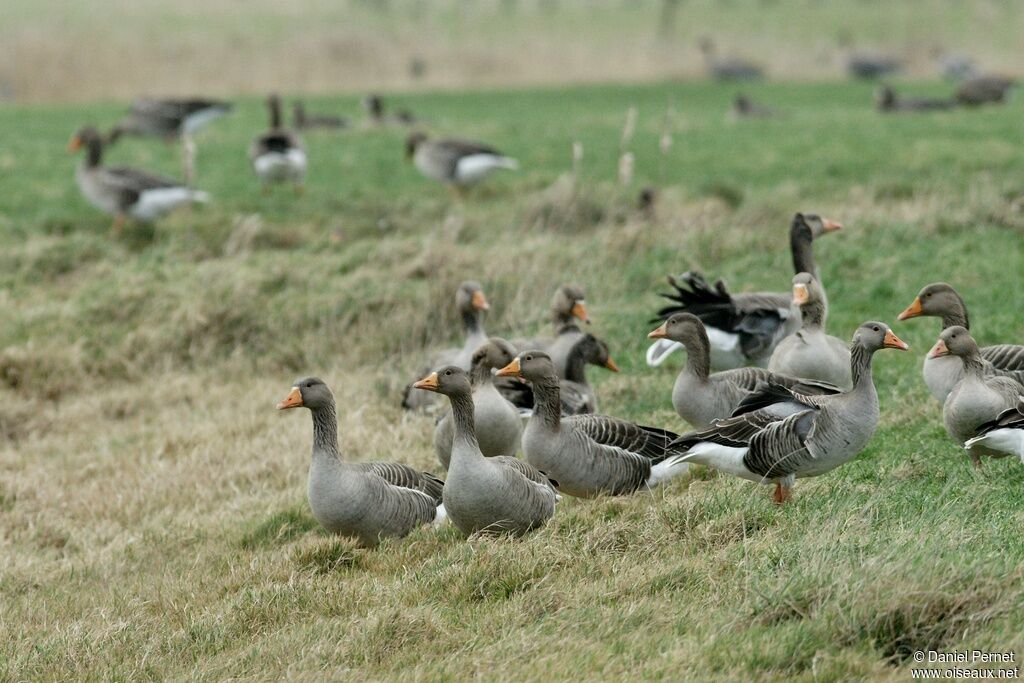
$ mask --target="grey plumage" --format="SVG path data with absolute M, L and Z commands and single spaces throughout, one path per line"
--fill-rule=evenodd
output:
M 230 103 L 216 100 L 196 98 L 186 99 L 173 99 L 139 98 L 132 103 L 130 113 L 116 125 L 108 135 L 108 141 L 114 142 L 124 135 L 134 135 L 174 139 L 186 134 L 194 133 L 214 120 L 231 112 L 233 107 Z
M 437 181 L 460 188 L 474 184 L 497 170 L 515 170 L 519 167 L 515 160 L 505 156 L 489 145 L 472 141 L 454 138 L 432 140 L 422 133 L 414 133 L 408 137 L 406 144 L 406 154 L 420 172 L 427 177 Z
M 299 136 L 283 125 L 280 98 L 276 95 L 270 95 L 267 101 L 271 127 L 252 141 L 249 151 L 249 158 L 255 172 L 265 189 L 272 183 L 288 182 L 294 184 L 296 190 L 300 190 L 304 181 L 307 169 L 307 160 L 304 146 Z
M 994 103 L 1002 103 L 1006 100 L 1008 92 L 1017 84 L 1014 79 L 998 76 L 979 76 L 965 80 L 959 85 L 954 96 L 958 103 L 967 106 L 977 106 Z

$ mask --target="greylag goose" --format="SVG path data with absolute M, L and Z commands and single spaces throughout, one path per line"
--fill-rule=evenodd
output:
M 724 81 L 759 80 L 763 78 L 764 74 L 763 70 L 760 66 L 742 58 L 734 57 L 719 57 L 714 42 L 709 38 L 702 38 L 699 43 L 699 47 L 704 59 L 709 76 L 716 80 Z
M 505 156 L 492 147 L 482 143 L 452 138 L 431 140 L 424 133 L 418 132 L 409 136 L 406 143 L 406 155 L 424 176 L 445 184 L 456 190 L 461 190 L 482 180 L 497 170 L 518 170 L 518 161 Z
M 455 365 L 465 370 L 470 370 L 474 352 L 487 341 L 487 336 L 483 328 L 483 317 L 490 306 L 479 283 L 472 281 L 467 281 L 460 284 L 455 295 L 455 304 L 461 320 L 465 339 L 462 347 L 445 349 L 435 353 L 417 375 L 421 378 L 438 366 L 450 364 Z M 408 410 L 422 408 L 433 403 L 430 399 L 435 394 L 420 392 L 411 392 L 412 382 L 404 390 L 402 406 Z
M 504 367 L 516 356 L 516 349 L 504 339 L 492 337 L 474 352 L 471 364 L 472 399 L 474 410 L 474 428 L 479 448 L 484 456 L 491 457 L 502 455 L 514 456 L 519 446 L 522 423 L 517 407 L 507 400 L 494 385 L 492 371 Z M 446 471 L 449 466 L 456 427 L 451 409 L 441 417 L 435 427 L 434 448 L 439 460 Z
M 206 192 L 194 190 L 175 180 L 143 170 L 125 167 L 109 167 L 102 164 L 104 144 L 100 134 L 94 127 L 84 127 L 69 142 L 69 151 L 87 150 L 85 158 L 76 171 L 76 181 L 83 195 L 93 206 L 115 217 L 115 232 L 127 218 L 146 223 L 154 221 L 181 206 L 210 200 Z
M 542 351 L 528 351 L 520 354 L 506 367 L 498 371 L 498 376 L 514 376 L 531 382 L 535 398 L 534 410 L 523 433 L 522 446 L 527 461 L 555 481 L 560 492 L 579 497 L 591 497 L 603 494 L 622 495 L 653 487 L 687 471 L 688 467 L 677 462 L 675 451 L 667 446 L 677 436 L 671 432 L 601 415 L 578 415 L 562 418 L 559 382 L 550 358 Z
M 870 80 L 893 74 L 901 70 L 903 64 L 899 59 L 887 55 L 864 53 L 853 53 L 847 59 L 846 67 L 849 75 L 854 78 L 866 80 Z
M 516 342 L 519 348 L 535 348 L 543 350 L 551 357 L 559 377 L 566 378 L 570 352 L 584 335 L 579 323 L 590 324 L 586 306 L 584 289 L 580 286 L 565 284 L 557 289 L 551 301 L 552 319 L 556 336 Z
M 893 89 L 886 84 L 878 89 L 875 96 L 876 106 L 879 111 L 885 113 L 948 110 L 955 106 L 956 102 L 950 99 L 936 98 L 910 98 L 898 97 Z
M 821 383 L 807 382 L 773 373 L 761 368 L 749 367 L 710 373 L 710 345 L 704 325 L 698 317 L 689 313 L 676 313 L 647 336 L 651 338 L 671 340 L 682 344 L 687 353 L 687 364 L 677 377 L 672 393 L 672 402 L 678 414 L 696 429 L 706 428 L 715 420 L 731 416 L 741 402 L 763 382 L 773 382 L 809 395 L 837 393 L 839 388 Z
M 457 528 L 468 536 L 477 533 L 495 533 L 522 534 L 541 526 L 553 516 L 558 495 L 546 476 L 527 463 L 510 456 L 485 457 L 477 440 L 476 427 L 479 422 L 479 404 L 475 404 L 470 379 L 465 371 L 455 366 L 446 366 L 417 382 L 414 387 L 446 395 L 450 399 L 454 432 L 448 474 L 442 495 L 446 513 Z
M 328 531 L 357 539 L 362 546 L 372 547 L 385 537 L 402 537 L 424 524 L 440 524 L 446 518 L 442 500 L 443 480 L 399 463 L 350 463 L 342 460 L 338 445 L 336 408 L 333 394 L 321 379 L 308 378 L 297 381 L 286 398 L 276 406 L 280 410 L 308 407 L 312 415 L 313 429 L 312 458 L 308 481 L 308 499 L 314 518 Z
M 942 318 L 942 330 L 958 325 L 970 330 L 968 313 L 964 301 L 951 285 L 939 282 L 926 285 L 913 301 L 899 316 L 900 321 L 923 316 L 933 316 Z M 940 402 L 944 402 L 948 394 L 963 376 L 963 364 L 956 358 L 945 356 L 934 358 L 929 356 L 924 360 L 923 373 L 925 382 L 934 397 Z M 1024 371 L 1024 345 L 1002 344 L 980 348 L 981 358 L 992 366 L 997 374 L 1004 374 L 997 371 L 1009 371 L 1013 373 Z
M 768 384 L 765 393 L 771 396 L 786 395 L 785 403 L 763 402 L 756 394 L 738 408 L 735 417 L 716 421 L 710 428 L 684 435 L 673 442 L 671 447 L 689 450 L 683 461 L 702 464 L 751 481 L 775 485 L 774 501 L 781 504 L 787 500 L 796 478 L 821 475 L 849 461 L 865 447 L 875 431 L 879 416 L 879 403 L 871 372 L 873 354 L 882 347 L 906 350 L 907 346 L 882 322 L 865 322 L 855 332 L 851 349 L 851 368 L 855 383 L 852 391 L 826 396 L 810 396 Z
M 390 115 L 385 113 L 385 109 L 383 98 L 378 95 L 373 94 L 366 96 L 363 100 L 363 106 L 367 113 L 368 121 L 372 126 L 379 126 L 391 123 L 408 126 L 416 123 L 416 118 L 409 110 L 401 109 Z
M 276 95 L 271 95 L 267 102 L 270 115 L 270 129 L 255 138 L 250 147 L 249 156 L 254 170 L 262 185 L 264 193 L 268 191 L 271 184 L 285 182 L 293 183 L 296 193 L 301 193 L 307 168 L 307 157 L 302 143 L 298 136 L 283 126 L 282 122 L 280 98 Z
M 988 454 L 1000 454 L 1008 456 L 1018 456 L 1024 464 L 1024 396 L 1020 396 L 1016 405 L 1000 414 L 996 419 L 982 425 L 975 429 L 978 435 L 965 442 L 964 447 L 970 453 L 975 449 Z
M 721 280 L 712 287 L 698 272 L 687 272 L 678 278 L 668 277 L 676 292 L 661 295 L 674 303 L 659 310 L 653 322 L 664 320 L 677 312 L 689 312 L 698 316 L 705 324 L 711 345 L 711 365 L 713 370 L 730 369 L 749 364 L 765 366 L 779 340 L 799 329 L 799 310 L 793 303 L 789 293 L 753 293 L 731 294 Z M 814 214 L 796 213 L 790 226 L 790 244 L 795 273 L 808 272 L 821 280 L 813 254 L 813 241 L 821 235 L 841 229 L 842 225 Z M 647 351 L 647 364 L 657 367 L 674 351 L 682 347 L 677 343 L 659 338 Z
M 320 114 L 316 115 L 307 113 L 304 104 L 300 101 L 293 102 L 293 125 L 296 130 L 309 130 L 320 129 L 335 130 L 349 127 L 349 121 L 344 117 Z
M 827 334 L 825 330 L 825 306 L 823 289 L 810 273 L 800 273 L 793 278 L 793 300 L 800 308 L 802 324 L 798 331 L 779 342 L 770 359 L 768 369 L 773 372 L 803 379 L 826 382 L 846 390 L 852 389 L 852 377 L 850 373 L 850 352 L 847 344 L 838 338 Z
M 1003 103 L 1006 99 L 1008 93 L 1016 84 L 1015 79 L 997 76 L 979 76 L 963 81 L 955 92 L 954 97 L 959 104 L 967 106 L 978 106 L 991 103 Z
M 753 101 L 750 97 L 742 93 L 738 93 L 734 98 L 730 112 L 734 118 L 770 118 L 776 116 L 776 111 L 772 108 L 766 106 Z
M 966 442 L 979 435 L 979 428 L 997 419 L 1000 414 L 1016 405 L 1019 396 L 1024 395 L 1024 385 L 1008 377 L 987 375 L 977 344 L 965 327 L 953 326 L 944 330 L 928 354 L 930 358 L 952 357 L 963 365 L 963 379 L 956 384 L 945 399 L 943 407 L 943 419 L 947 432 L 960 445 L 964 446 Z M 988 450 L 984 445 L 976 442 L 968 451 L 973 463 L 980 464 L 980 455 L 996 455 L 1001 457 L 1007 454 Z

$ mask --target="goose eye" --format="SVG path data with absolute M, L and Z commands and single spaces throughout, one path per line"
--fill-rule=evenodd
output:
M 528 361 L 532 360 L 532 356 L 529 356 L 529 355 L 525 357 L 525 360 Z
M 446 376 L 450 376 L 452 375 L 452 371 L 451 370 L 447 370 L 445 373 Z

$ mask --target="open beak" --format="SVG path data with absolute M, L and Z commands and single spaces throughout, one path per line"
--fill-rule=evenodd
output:
M 81 149 L 83 143 L 80 137 L 76 135 L 77 136 L 72 137 L 68 144 L 67 149 L 68 152 L 76 152 Z
M 807 286 L 803 284 L 797 284 L 793 286 L 793 301 L 798 305 L 804 305 L 809 299 L 809 295 Z
M 287 397 L 276 405 L 277 409 L 280 410 L 289 409 L 304 406 L 301 393 L 298 387 L 293 387 Z
M 915 297 L 914 301 L 897 317 L 900 321 L 920 316 L 921 316 L 923 312 L 920 297 Z
M 648 334 L 648 338 L 657 339 L 667 338 L 667 322 L 666 322 Z
M 474 308 L 478 310 L 489 310 L 490 306 L 483 292 L 478 290 L 473 293 L 471 302 Z
M 892 348 L 902 350 L 909 350 L 909 345 L 900 339 L 890 330 L 886 332 L 883 342 L 883 346 L 886 348 Z
M 509 364 L 497 371 L 496 376 L 503 377 L 511 376 L 512 377 L 519 377 L 521 372 L 521 368 L 518 356 L 511 362 Z
M 590 324 L 590 320 L 587 313 L 585 303 L 583 300 L 578 300 L 573 306 L 571 310 L 571 314 L 585 323 Z
M 936 343 L 928 353 L 928 358 L 938 358 L 944 356 L 950 355 L 950 352 L 944 341 L 940 339 Z
M 435 391 L 439 387 L 438 376 L 437 372 L 433 372 L 428 376 L 412 384 L 414 388 L 431 391 Z
M 605 362 L 604 367 L 613 372 L 619 372 L 619 368 L 613 360 L 609 357 Z
M 822 219 L 823 229 L 826 233 L 840 230 L 844 227 L 841 223 L 827 219 Z

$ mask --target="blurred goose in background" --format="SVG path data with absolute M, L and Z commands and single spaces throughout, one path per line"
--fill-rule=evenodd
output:
M 699 40 L 699 48 L 703 56 L 708 74 L 713 79 L 723 81 L 756 80 L 762 79 L 764 75 L 763 69 L 758 65 L 750 61 L 735 57 L 718 57 L 717 49 L 713 40 L 707 36 Z
M 762 383 L 769 382 L 809 395 L 838 393 L 838 387 L 822 383 L 808 382 L 770 372 L 762 368 L 750 367 L 723 371 L 712 374 L 710 370 L 710 345 L 704 325 L 698 317 L 689 313 L 676 313 L 649 334 L 650 338 L 671 340 L 682 344 L 687 353 L 687 364 L 677 377 L 672 393 L 672 402 L 677 413 L 695 429 L 702 429 L 710 426 L 714 420 L 730 417 L 741 402 Z
M 421 131 L 409 136 L 406 143 L 406 155 L 423 175 L 446 185 L 458 192 L 482 180 L 497 170 L 518 170 L 518 161 L 505 156 L 492 147 L 482 143 L 452 138 L 431 140 Z
M 908 98 L 898 97 L 893 89 L 889 85 L 884 85 L 877 90 L 875 96 L 876 106 L 879 111 L 886 113 L 948 110 L 957 105 L 953 99 L 933 98 Z
M 676 292 L 660 295 L 675 303 L 659 310 L 653 322 L 664 320 L 678 312 L 690 312 L 700 318 L 706 327 L 711 347 L 711 370 L 732 369 L 749 364 L 766 365 L 775 347 L 782 338 L 796 331 L 800 324 L 799 308 L 793 303 L 790 293 L 751 293 L 731 294 L 721 280 L 712 287 L 700 273 L 691 271 L 668 279 Z M 795 273 L 809 272 L 821 283 L 820 275 L 813 255 L 813 241 L 821 235 L 841 229 L 842 224 L 813 214 L 796 213 L 790 227 L 790 245 Z M 647 364 L 656 367 L 682 345 L 665 339 L 658 339 L 647 350 Z M 826 310 L 828 303 L 822 289 Z
M 421 525 L 442 523 L 445 518 L 442 496 L 444 482 L 431 475 L 397 463 L 350 463 L 342 460 L 338 444 L 338 427 L 334 395 L 322 380 L 311 377 L 297 381 L 286 398 L 276 406 L 280 410 L 304 407 L 311 411 L 313 424 L 312 458 L 308 480 L 308 499 L 314 518 L 330 532 L 354 538 L 365 547 L 375 547 L 383 537 L 403 537 Z
M 730 112 L 733 118 L 770 118 L 776 116 L 776 111 L 772 108 L 753 101 L 748 95 L 739 92 L 734 98 Z
M 192 189 L 173 179 L 146 171 L 127 167 L 109 167 L 102 164 L 104 144 L 100 134 L 94 127 L 84 127 L 73 136 L 68 147 L 69 151 L 87 150 L 85 158 L 76 171 L 76 181 L 84 197 L 94 206 L 115 217 L 114 231 L 119 230 L 124 221 L 128 218 L 145 223 L 151 222 L 181 206 L 210 200 L 207 193 Z
M 510 456 L 485 457 L 478 442 L 479 404 L 475 404 L 470 379 L 465 371 L 455 366 L 446 366 L 415 383 L 415 388 L 444 394 L 450 399 L 452 430 L 451 460 L 442 496 L 446 513 L 456 527 L 466 535 L 478 533 L 499 533 L 522 534 L 541 526 L 553 516 L 558 495 L 547 477 L 529 464 Z
M 873 435 L 879 419 L 879 403 L 872 377 L 872 357 L 875 352 L 884 348 L 907 350 L 907 346 L 883 322 L 865 322 L 855 333 L 851 347 L 851 367 L 854 384 L 852 391 L 832 395 L 810 396 L 769 383 L 742 402 L 734 417 L 714 422 L 709 428 L 687 434 L 673 441 L 672 448 L 688 450 L 683 461 L 702 464 L 751 481 L 775 485 L 773 500 L 780 504 L 788 500 L 796 478 L 818 476 L 844 464 L 861 452 Z
M 483 328 L 483 318 L 490 307 L 481 285 L 474 281 L 467 281 L 460 284 L 455 293 L 455 305 L 461 320 L 465 340 L 461 348 L 448 348 L 434 353 L 418 374 L 419 379 L 426 376 L 430 371 L 440 366 L 450 364 L 470 371 L 474 352 L 487 342 L 488 338 Z M 434 394 L 422 392 L 411 392 L 411 382 L 405 389 L 402 404 L 404 408 L 411 410 L 422 408 L 432 404 Z
M 522 445 L 526 460 L 556 482 L 560 492 L 579 497 L 591 497 L 604 494 L 622 495 L 653 487 L 687 471 L 688 467 L 675 461 L 676 452 L 667 445 L 677 436 L 671 432 L 603 415 L 579 415 L 562 417 L 559 381 L 550 358 L 542 351 L 527 351 L 520 354 L 506 367 L 498 371 L 498 376 L 516 376 L 531 383 L 535 398 L 534 411 L 523 434 Z
M 297 101 L 293 103 L 293 125 L 296 130 L 305 130 L 324 129 L 333 130 L 345 128 L 349 127 L 349 121 L 344 117 L 320 114 L 316 115 L 307 113 L 303 102 Z
M 977 449 L 979 455 L 983 453 L 990 456 L 999 457 L 997 454 L 1008 456 L 1018 456 L 1024 464 L 1024 395 L 1022 395 L 1015 406 L 1006 410 L 995 419 L 978 427 L 975 431 L 979 435 L 965 441 L 964 447 L 970 453 Z
M 943 330 L 956 326 L 970 330 L 969 316 L 964 301 L 951 285 L 940 282 L 926 285 L 913 301 L 899 316 L 900 321 L 923 316 L 941 317 Z M 923 374 L 925 382 L 932 394 L 938 401 L 943 402 L 953 388 L 963 377 L 963 365 L 958 358 L 946 356 L 933 357 L 930 353 L 924 361 Z M 979 353 L 988 374 L 1006 374 L 1019 379 L 1024 377 L 1024 361 L 1024 345 L 1001 344 L 979 348 Z
M 472 358 L 470 380 L 472 387 L 473 421 L 478 447 L 484 457 L 492 457 L 501 455 L 514 456 L 518 450 L 522 425 L 519 410 L 502 395 L 494 385 L 492 371 L 506 366 L 516 355 L 516 350 L 509 342 L 493 336 L 475 351 Z M 441 464 L 447 471 L 449 467 L 456 427 L 452 411 L 448 410 L 435 425 L 433 446 Z M 413 388 L 425 388 L 414 384 Z
M 952 81 L 963 81 L 978 75 L 978 69 L 973 59 L 965 55 L 947 52 L 939 49 L 932 52 L 940 75 L 945 79 Z
M 961 83 L 955 92 L 954 97 L 959 104 L 966 106 L 978 106 L 991 103 L 1003 103 L 1007 98 L 1008 93 L 1016 84 L 1016 79 L 990 75 L 971 78 Z
M 587 312 L 584 288 L 577 285 L 565 284 L 557 289 L 551 301 L 551 317 L 555 331 L 554 337 L 542 337 L 529 340 L 517 340 L 515 345 L 522 349 L 539 349 L 545 351 L 552 359 L 559 377 L 565 378 L 571 350 L 584 335 L 579 323 L 590 325 L 590 320 Z
M 1024 384 L 1007 377 L 987 375 L 977 344 L 967 329 L 961 326 L 954 326 L 944 330 L 928 354 L 929 358 L 949 357 L 959 361 L 963 368 L 963 379 L 956 384 L 945 399 L 943 407 L 943 419 L 948 434 L 961 446 L 980 434 L 979 429 L 995 420 L 1007 410 L 1013 408 L 1024 391 Z M 988 450 L 984 444 L 976 442 L 967 450 L 975 465 L 981 465 L 980 455 L 1004 457 L 1006 453 Z
M 903 65 L 901 60 L 893 56 L 880 53 L 859 51 L 849 52 L 846 58 L 846 70 L 849 76 L 856 79 L 867 80 L 877 79 L 894 74 L 902 70 Z
M 194 178 L 196 150 L 193 135 L 213 121 L 231 112 L 234 105 L 223 101 L 196 98 L 176 99 L 139 98 L 132 102 L 130 113 L 112 128 L 108 135 L 108 141 L 114 144 L 122 135 L 130 135 L 162 138 L 168 141 L 181 139 L 183 148 L 183 171 L 186 184 L 191 184 Z
M 375 126 L 386 125 L 390 123 L 394 123 L 400 125 L 410 126 L 416 123 L 416 118 L 409 110 L 401 109 L 392 114 L 386 114 L 383 98 L 380 95 L 370 94 L 363 99 L 363 106 L 367 114 L 367 119 L 370 125 Z
M 803 379 L 826 382 L 846 390 L 852 389 L 852 377 L 850 373 L 850 352 L 847 344 L 838 338 L 827 334 L 825 330 L 825 309 L 823 289 L 810 273 L 800 273 L 793 278 L 793 302 L 799 306 L 801 315 L 801 328 L 793 334 L 781 340 L 775 349 L 768 364 L 768 369 L 773 372 Z
M 288 129 L 283 127 L 280 98 L 276 94 L 270 96 L 267 101 L 270 118 L 270 129 L 253 140 L 249 153 L 251 163 L 256 174 L 261 182 L 264 193 L 268 192 L 271 184 L 285 182 L 292 183 L 297 194 L 301 194 L 307 167 L 307 157 L 302 143 L 298 136 Z

